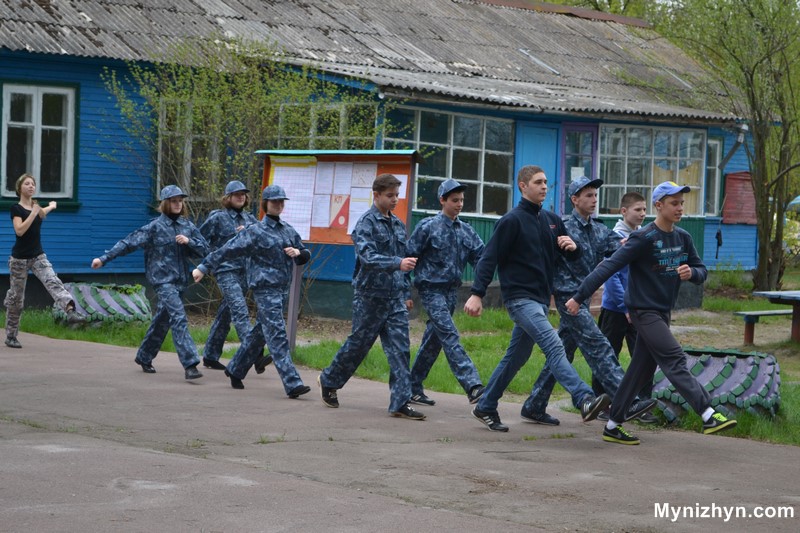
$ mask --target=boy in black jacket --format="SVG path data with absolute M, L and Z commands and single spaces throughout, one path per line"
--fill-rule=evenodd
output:
M 582 252 L 568 235 L 561 219 L 554 213 L 541 208 L 547 192 L 547 179 L 541 167 L 529 165 L 521 168 L 518 174 L 518 185 L 523 197 L 517 207 L 499 219 L 475 271 L 475 279 L 471 288 L 472 295 L 466 302 L 464 309 L 470 316 L 480 316 L 482 309 L 482 298 L 497 268 L 503 301 L 515 325 L 507 352 L 494 371 L 481 399 L 471 413 L 493 431 L 508 431 L 508 427 L 501 422 L 497 410 L 498 401 L 517 372 L 530 357 L 534 343 L 538 343 L 552 372 L 558 381 L 571 395 L 573 404 L 580 409 L 584 421 L 592 420 L 610 403 L 607 395 L 595 396 L 591 388 L 583 382 L 566 357 L 563 344 L 547 318 L 553 286 L 556 254 L 562 254 L 570 260 L 576 260 Z

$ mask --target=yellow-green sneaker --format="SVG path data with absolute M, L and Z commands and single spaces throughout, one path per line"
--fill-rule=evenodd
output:
M 639 439 L 625 430 L 620 424 L 613 429 L 604 428 L 603 437 L 603 441 L 609 442 L 630 445 L 636 445 L 640 444 Z
M 734 419 L 729 419 L 719 412 L 715 412 L 709 419 L 709 420 L 703 423 L 703 434 L 711 434 L 723 430 L 733 428 L 737 425 L 737 421 Z

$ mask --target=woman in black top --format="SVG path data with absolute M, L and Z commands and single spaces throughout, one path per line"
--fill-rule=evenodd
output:
M 33 198 L 36 188 L 35 178 L 29 174 L 23 174 L 16 182 L 16 192 L 20 199 L 18 204 L 12 205 L 10 213 L 16 235 L 16 241 L 9 259 L 10 286 L 4 301 L 7 310 L 6 323 L 6 346 L 13 348 L 22 348 L 17 338 L 21 313 L 24 306 L 24 294 L 29 269 L 37 276 L 59 306 L 65 310 L 68 322 L 73 323 L 84 322 L 85 318 L 76 312 L 72 297 L 55 273 L 42 248 L 40 234 L 42 221 L 50 211 L 56 209 L 57 205 L 55 201 L 50 201 L 47 207 L 41 207 Z

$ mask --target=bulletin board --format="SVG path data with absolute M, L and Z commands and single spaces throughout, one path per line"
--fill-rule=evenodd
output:
M 262 188 L 272 184 L 282 186 L 288 198 L 281 218 L 294 227 L 303 241 L 330 244 L 353 244 L 350 235 L 357 221 L 373 204 L 372 184 L 376 176 L 386 173 L 394 174 L 401 182 L 399 203 L 393 213 L 407 225 L 411 218 L 411 198 L 418 155 L 415 150 L 380 150 L 358 151 L 334 150 L 287 150 L 281 151 L 264 150 L 255 152 L 265 157 L 262 181 Z

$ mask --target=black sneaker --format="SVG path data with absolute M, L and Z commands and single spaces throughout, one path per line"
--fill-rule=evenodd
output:
M 610 403 L 610 399 L 607 394 L 601 394 L 599 397 L 586 399 L 581 406 L 581 414 L 584 422 L 587 422 L 596 419 L 599 413 L 603 410 L 607 408 Z
M 603 409 L 597 416 L 597 420 L 606 421 L 610 420 L 610 410 L 608 409 Z
M 227 369 L 224 372 L 226 376 L 230 378 L 231 386 L 233 388 L 238 390 L 242 390 L 245 388 L 243 383 L 242 380 L 230 374 Z
M 71 325 L 84 323 L 87 321 L 87 317 L 84 315 L 79 313 L 74 309 L 70 309 L 66 311 L 66 322 Z
M 198 370 L 196 364 L 185 369 L 185 380 L 192 380 L 202 378 L 203 374 Z
M 467 396 L 470 404 L 476 404 L 480 399 L 486 390 L 485 386 L 479 384 L 472 387 L 469 392 Z
M 5 344 L 7 347 L 19 349 L 23 347 L 16 337 L 7 337 L 5 341 Z
M 326 387 L 321 384 L 321 375 L 317 377 L 317 381 L 321 391 L 321 397 L 324 404 L 329 407 L 334 408 L 338 408 L 339 404 L 337 394 L 337 390 L 333 388 Z
M 508 426 L 504 425 L 501 421 L 498 414 L 480 411 L 475 407 L 472 411 L 472 415 L 486 425 L 490 431 L 505 432 L 509 430 Z
M 409 419 L 414 420 L 425 420 L 426 416 L 422 413 L 416 410 L 408 403 L 407 403 L 397 411 L 390 413 L 394 417 L 400 417 Z
M 715 412 L 708 421 L 703 423 L 703 434 L 711 434 L 723 430 L 733 428 L 737 425 L 737 421 L 734 419 L 729 419 L 719 412 Z
M 135 358 L 135 363 L 141 366 L 144 373 L 156 373 L 156 371 L 154 367 L 153 367 L 151 363 L 145 363 L 141 361 L 137 358 L 136 360 Z
M 263 355 L 254 363 L 254 367 L 257 374 L 261 374 L 265 372 L 267 366 L 273 362 L 273 357 L 270 355 Z
M 411 395 L 410 402 L 412 403 L 431 406 L 435 405 L 435 401 L 427 396 L 423 393 L 418 394 Z
M 653 399 L 637 400 L 629 407 L 624 421 L 626 422 L 636 418 L 648 412 L 657 405 L 657 400 Z
M 537 424 L 552 426 L 556 426 L 560 425 L 560 420 L 552 416 L 547 413 L 530 413 L 522 409 L 520 416 L 524 421 Z
M 288 392 L 288 397 L 294 399 L 298 398 L 298 397 L 307 393 L 311 390 L 309 386 L 303 385 L 299 385 Z
M 661 424 L 661 420 L 658 415 L 651 412 L 647 412 L 637 417 L 636 421 L 641 424 L 650 425 L 657 425 Z
M 204 357 L 202 361 L 205 368 L 213 369 L 218 370 L 224 370 L 226 369 L 225 365 L 224 365 L 217 360 L 210 359 Z
M 639 439 L 633 435 L 629 433 L 620 425 L 612 429 L 604 428 L 602 440 L 609 442 L 630 445 L 636 445 L 640 444 Z

